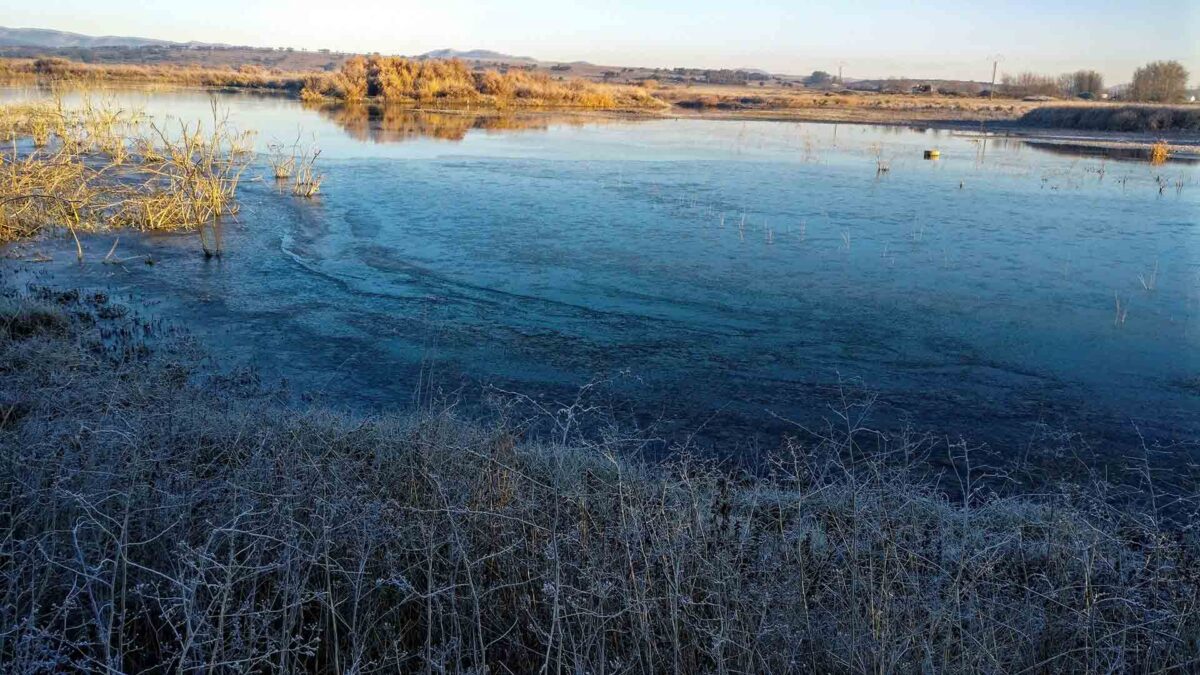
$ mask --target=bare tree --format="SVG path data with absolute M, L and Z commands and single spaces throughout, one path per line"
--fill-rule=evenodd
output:
M 1060 83 L 1058 79 L 1052 76 L 1046 76 L 1031 72 L 1023 72 L 1017 75 L 1004 74 L 1001 79 L 1001 85 L 1004 92 L 1009 95 L 1022 97 L 1027 96 L 1057 96 L 1061 94 Z
M 1140 101 L 1170 103 L 1184 100 L 1189 76 L 1188 72 L 1180 62 L 1171 60 L 1153 62 L 1135 70 L 1129 92 L 1129 99 Z
M 1078 96 L 1084 94 L 1090 94 L 1093 96 L 1099 96 L 1100 92 L 1104 91 L 1104 76 L 1096 71 L 1076 71 L 1069 74 L 1070 86 L 1069 91 L 1071 96 Z

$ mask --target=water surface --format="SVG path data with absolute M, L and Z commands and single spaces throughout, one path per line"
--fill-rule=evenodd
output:
M 256 130 L 260 150 L 273 140 L 316 142 L 325 179 L 320 198 L 308 202 L 280 193 L 270 178 L 245 182 L 238 222 L 225 226 L 226 256 L 206 262 L 193 236 L 121 236 L 120 253 L 153 255 L 158 265 L 100 265 L 113 237 L 89 240 L 90 262 L 76 266 L 66 245 L 41 245 L 56 261 L 39 267 L 38 276 L 125 293 L 186 325 L 228 359 L 250 364 L 335 404 L 371 411 L 407 407 L 430 390 L 474 402 L 491 386 L 545 400 L 567 400 L 585 383 L 606 380 L 605 395 L 630 424 L 656 424 L 665 437 L 691 434 L 725 448 L 777 442 L 780 434 L 830 418 L 843 382 L 878 394 L 871 423 L 891 432 L 902 425 L 1002 448 L 1020 448 L 1043 425 L 1070 429 L 1113 451 L 1200 437 L 1200 190 L 1195 166 L 1049 152 L 1014 140 L 900 128 L 799 123 L 453 114 L 307 109 L 293 101 L 237 95 L 220 98 L 235 125 Z M 113 95 L 159 119 L 208 117 L 208 94 L 122 92 Z M 942 150 L 939 162 L 921 159 L 928 147 Z M 1129 309 L 1124 324 L 1116 320 L 1117 299 Z M 261 158 L 247 175 L 269 176 Z

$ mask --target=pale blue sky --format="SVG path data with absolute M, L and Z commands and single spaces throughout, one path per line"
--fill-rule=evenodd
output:
M 629 0 L 508 0 L 499 4 L 470 0 L 264 0 L 188 0 L 52 0 L 48 3 L 25 0 L 0 0 L 0 24 L 12 27 L 42 27 L 92 34 L 132 35 L 168 39 L 410 55 L 441 47 L 491 49 L 549 60 L 585 60 L 610 65 L 757 67 L 785 73 L 806 73 L 816 69 L 833 70 L 844 61 L 846 77 L 920 76 L 988 79 L 991 54 L 1003 54 L 1002 71 L 1034 70 L 1055 73 L 1086 67 L 1102 71 L 1110 83 L 1127 81 L 1134 67 L 1153 59 L 1178 58 L 1200 81 L 1200 0 L 1077 0 L 1000 2 L 851 0 L 837 4 L 786 0 L 660 0 L 652 3 Z

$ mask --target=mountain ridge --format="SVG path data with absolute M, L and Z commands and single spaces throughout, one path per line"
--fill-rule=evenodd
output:
M 192 42 L 181 42 L 132 36 L 95 36 L 59 30 L 23 27 L 0 27 L 0 47 L 27 47 L 60 49 L 65 48 L 126 47 L 175 46 L 192 46 L 209 45 L 212 43 Z

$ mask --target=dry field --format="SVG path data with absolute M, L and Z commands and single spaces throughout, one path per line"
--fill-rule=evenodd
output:
M 92 64 L 57 58 L 45 59 L 0 59 L 0 81 L 19 82 L 37 81 L 42 83 L 135 84 L 154 83 L 183 86 L 265 90 L 269 91 L 298 92 L 302 85 L 302 79 L 308 72 L 296 72 L 268 69 L 253 65 L 244 65 L 237 67 L 204 67 L 188 65 Z
M 779 87 L 725 86 L 692 86 L 688 87 L 662 87 L 655 91 L 656 96 L 672 104 L 674 108 L 714 117 L 728 116 L 743 119 L 749 118 L 877 123 L 912 123 L 994 121 L 1014 121 L 1034 109 L 1048 104 L 1000 97 L 993 99 L 979 97 L 908 94 L 882 94 L 849 91 L 837 92 L 810 91 Z M 1063 101 L 1053 104 L 1077 107 L 1103 107 L 1115 105 L 1107 102 Z

